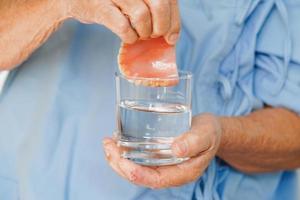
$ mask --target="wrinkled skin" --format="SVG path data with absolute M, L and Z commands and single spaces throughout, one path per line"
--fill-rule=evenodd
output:
M 80 0 L 69 0 L 70 3 L 68 9 L 69 15 L 83 22 L 90 23 L 95 23 L 102 24 L 106 26 L 115 33 L 126 43 L 133 43 L 139 39 L 146 39 L 152 37 L 164 36 L 167 42 L 174 44 L 178 36 L 180 25 L 178 6 L 176 0 L 101 0 L 88 0 L 84 1 Z
M 0 71 L 4 69 L 12 69 L 29 57 L 33 51 L 46 41 L 51 34 L 67 19 L 72 18 L 80 21 L 84 23 L 94 23 L 104 25 L 119 36 L 124 43 L 135 43 L 137 40 L 158 37 L 164 37 L 169 44 L 175 44 L 178 38 L 180 27 L 180 20 L 178 8 L 176 0 L 84 0 L 25 0 L 23 1 L 15 0 L 0 1 L 0 33 L 1 37 L 0 44 Z
M 106 139 L 103 141 L 106 157 L 107 160 L 112 168 L 121 176 L 127 179 L 133 183 L 139 185 L 158 189 L 182 185 L 193 181 L 199 178 L 207 167 L 216 154 L 220 143 L 221 133 L 221 127 L 218 118 L 210 114 L 205 114 L 193 118 L 191 130 L 177 138 L 172 145 L 172 150 L 175 155 L 179 157 L 192 157 L 187 161 L 177 165 L 156 167 L 151 167 L 141 166 L 121 157 L 122 150 L 118 147 L 113 139 Z

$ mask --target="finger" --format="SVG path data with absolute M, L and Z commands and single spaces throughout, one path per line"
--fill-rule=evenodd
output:
M 208 135 L 199 130 L 195 131 L 196 130 L 190 130 L 192 131 L 186 133 L 175 139 L 175 140 L 172 145 L 172 150 L 175 155 L 179 157 L 192 157 L 197 155 L 201 152 L 208 150 L 210 146 L 210 138 L 206 136 Z
M 141 186 L 153 188 L 154 184 L 149 180 L 157 180 L 158 176 L 157 172 L 152 168 L 139 165 L 136 164 L 128 160 L 124 159 L 125 160 L 120 161 L 119 165 L 121 169 L 126 176 L 128 180 L 137 185 L 141 185 Z
M 144 0 L 148 6 L 151 12 L 152 18 L 152 33 L 151 37 L 157 37 L 165 35 L 168 31 L 171 23 L 170 24 L 171 16 L 171 9 L 170 4 L 168 0 Z
M 172 187 L 179 186 L 195 181 L 201 176 L 209 164 L 213 156 L 212 155 L 205 152 L 203 153 L 201 153 L 196 157 L 192 158 L 182 163 L 177 165 L 160 167 L 156 169 L 157 173 L 160 174 L 159 178 L 158 184 L 160 184 L 160 188 Z
M 136 31 L 140 38 L 143 39 L 149 38 L 152 32 L 152 28 L 151 17 L 150 11 L 144 1 L 140 0 L 126 0 L 128 1 L 120 0 L 113 0 L 113 1 L 116 5 L 120 7 L 121 11 L 129 17 L 131 25 Z
M 155 177 L 158 175 L 149 167 L 144 167 L 136 164 L 131 161 L 122 158 L 120 149 L 112 139 L 104 139 L 103 143 L 105 147 L 105 153 L 108 154 L 106 157 L 111 167 L 121 176 L 135 184 L 149 187 L 153 186 L 145 180 L 143 173 L 145 172 L 148 178 L 149 177 Z
M 174 143 L 172 145 L 172 150 L 175 155 L 179 157 L 192 157 L 198 155 L 199 153 L 207 151 L 214 147 L 217 139 L 217 132 L 219 128 L 215 118 L 213 116 L 209 115 L 204 115 L 202 116 L 193 118 L 191 130 L 175 139 Z
M 164 179 L 162 175 L 158 170 L 159 167 L 153 168 L 155 167 L 151 167 L 141 166 L 129 161 L 130 160 L 124 160 L 120 162 L 120 165 L 121 169 L 130 181 L 137 185 L 140 185 L 146 187 L 152 188 L 154 189 L 169 187 L 171 186 L 167 179 Z
M 160 175 L 160 179 L 162 179 L 158 182 L 162 183 L 162 188 L 179 186 L 195 181 L 201 176 L 209 164 L 211 157 L 204 154 L 202 156 L 202 154 L 196 157 L 189 159 L 189 160 L 177 165 L 158 168 L 157 170 Z M 176 176 L 173 175 L 176 174 Z
M 158 167 L 154 168 L 150 167 L 140 166 L 134 163 L 127 160 L 122 160 L 120 163 L 121 170 L 124 172 L 129 180 L 135 184 L 157 189 L 161 189 L 163 188 L 179 186 L 196 180 L 203 173 L 204 169 L 208 166 L 209 162 L 208 156 L 199 157 L 193 158 L 183 163 L 178 165 Z M 190 173 L 185 173 L 188 171 Z
M 126 179 L 127 178 L 126 176 L 120 168 L 118 162 L 122 159 L 121 156 L 121 151 L 116 144 L 115 141 L 109 138 L 107 138 L 103 140 L 103 143 L 106 159 L 111 167 L 121 176 Z
M 101 24 L 102 24 L 118 35 L 122 40 L 123 42 L 128 43 L 133 43 L 137 41 L 138 37 L 134 29 L 132 28 L 130 23 L 127 17 L 124 16 L 121 12 L 116 6 L 112 4 L 111 6 L 100 6 L 97 12 L 97 14 L 95 14 L 95 22 Z
M 179 10 L 177 2 L 177 0 L 170 0 L 171 12 L 171 21 L 170 19 L 171 24 L 169 29 L 167 33 L 164 37 L 168 44 L 174 45 L 177 41 L 179 37 L 180 27 L 180 17 Z

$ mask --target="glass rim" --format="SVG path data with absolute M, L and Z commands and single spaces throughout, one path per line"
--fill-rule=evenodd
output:
M 185 80 L 192 79 L 193 76 L 191 72 L 189 71 L 179 70 L 178 73 L 179 76 L 177 77 L 172 77 L 160 78 L 154 77 L 156 78 L 140 77 L 127 76 L 123 74 L 120 72 L 115 72 L 115 77 L 118 78 L 134 80 L 141 80 L 152 81 L 169 80 Z

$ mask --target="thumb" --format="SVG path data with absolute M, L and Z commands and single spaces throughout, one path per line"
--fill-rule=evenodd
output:
M 164 37 L 167 43 L 169 43 L 171 45 L 175 45 L 179 37 L 180 28 L 181 28 L 180 22 L 180 18 L 179 9 L 177 3 L 177 1 L 175 0 L 176 1 L 171 1 L 171 23 L 170 28 L 166 35 Z
M 191 131 L 184 134 L 176 139 L 175 140 L 172 145 L 172 151 L 175 156 L 180 157 L 192 157 L 197 155 L 200 153 L 205 151 L 209 149 L 211 145 L 211 143 L 208 138 L 203 137 L 200 132 Z
M 210 120 L 211 116 L 202 116 L 197 119 L 193 119 L 192 127 L 190 131 L 185 133 L 174 140 L 174 141 L 172 145 L 172 151 L 175 156 L 180 157 L 193 157 L 201 153 L 209 150 L 212 148 L 214 148 L 217 143 L 218 139 L 218 128 L 214 122 L 214 120 Z

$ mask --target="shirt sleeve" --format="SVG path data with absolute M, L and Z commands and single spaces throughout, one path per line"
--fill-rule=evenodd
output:
M 255 53 L 255 66 L 254 87 L 255 95 L 266 104 L 276 107 L 283 107 L 294 111 L 300 114 L 300 32 L 300 24 L 298 20 L 300 17 L 299 7 L 295 6 L 295 1 L 288 1 L 276 4 L 263 26 L 258 36 Z

